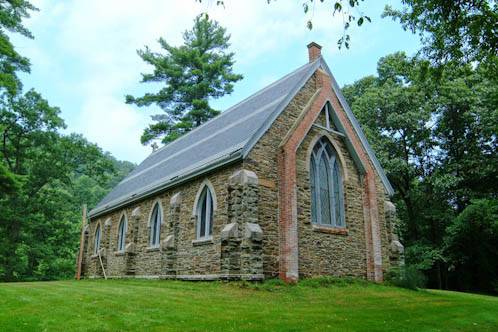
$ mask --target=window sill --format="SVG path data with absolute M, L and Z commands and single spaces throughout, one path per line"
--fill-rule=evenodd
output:
M 193 246 L 197 246 L 204 245 L 213 244 L 213 238 L 211 237 L 207 237 L 209 238 L 204 238 L 192 240 L 192 242 Z
M 348 235 L 348 229 L 343 227 L 326 226 L 322 225 L 312 225 L 312 228 L 314 232 L 318 232 L 323 233 L 338 235 Z
M 155 246 L 153 247 L 147 247 L 145 251 L 148 252 L 152 252 L 159 251 L 160 249 L 160 247 L 159 246 Z
M 115 251 L 114 254 L 116 256 L 124 256 L 125 254 L 125 252 L 123 251 Z

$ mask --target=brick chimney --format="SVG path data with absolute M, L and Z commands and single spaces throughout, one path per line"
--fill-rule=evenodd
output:
M 314 42 L 312 42 L 307 45 L 308 49 L 309 57 L 309 62 L 312 62 L 319 58 L 321 55 L 321 49 L 322 47 L 318 44 Z

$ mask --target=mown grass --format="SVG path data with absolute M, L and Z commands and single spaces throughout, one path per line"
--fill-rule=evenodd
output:
M 317 280 L 307 280 L 296 286 L 287 286 L 278 281 L 269 281 L 262 284 L 242 283 L 163 281 L 140 280 L 98 280 L 41 282 L 0 284 L 0 331 L 122 331 L 126 330 L 141 331 L 498 331 L 498 297 L 430 290 L 414 291 L 357 281 L 321 278 Z

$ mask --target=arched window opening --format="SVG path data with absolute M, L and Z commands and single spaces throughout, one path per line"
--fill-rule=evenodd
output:
M 197 217 L 197 239 L 209 238 L 212 234 L 213 205 L 213 197 L 211 191 L 207 185 L 205 185 L 199 197 L 197 204 L 197 209 L 196 213 Z
M 127 226 L 127 220 L 125 216 L 123 215 L 120 221 L 120 223 L 118 229 L 118 251 L 123 252 L 125 249 L 126 236 Z
M 96 254 L 98 253 L 100 249 L 101 235 L 101 230 L 100 223 L 97 227 L 95 234 L 94 243 L 94 254 Z
M 328 226 L 341 227 L 345 227 L 344 215 L 343 182 L 339 163 L 336 152 L 331 143 L 323 136 L 315 145 L 312 152 L 310 162 L 311 209 L 312 223 Z
M 151 247 L 155 247 L 159 246 L 160 240 L 161 215 L 161 212 L 160 207 L 158 202 L 154 206 L 151 216 L 150 223 L 150 245 Z

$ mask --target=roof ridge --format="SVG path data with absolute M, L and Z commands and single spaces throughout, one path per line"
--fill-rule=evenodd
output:
M 235 104 L 231 106 L 224 111 L 220 112 L 221 113 L 207 121 L 183 135 L 177 139 L 173 141 L 166 144 L 155 151 L 154 151 L 147 157 L 141 162 L 143 162 L 153 155 L 157 154 L 160 151 L 167 147 L 172 145 L 176 142 L 180 141 L 194 132 L 195 132 L 209 123 L 219 118 L 233 110 L 238 106 L 268 90 L 270 88 L 274 86 L 288 77 L 294 74 L 305 67 L 312 63 L 308 63 L 301 66 L 268 85 L 264 87 Z M 313 61 L 316 62 L 317 60 Z
M 119 183 L 125 183 L 155 168 L 159 165 L 164 163 L 170 160 L 180 154 L 194 147 L 203 143 L 207 140 L 213 137 L 217 136 L 221 134 L 228 129 L 229 129 L 240 123 L 245 121 L 256 115 L 257 115 L 266 110 L 275 104 L 280 102 L 284 98 L 282 97 L 275 100 L 270 103 L 265 105 L 242 117 L 223 128 L 214 132 L 200 140 L 180 150 L 173 153 L 144 169 L 130 176 L 128 176 Z

